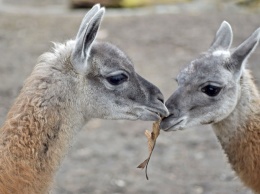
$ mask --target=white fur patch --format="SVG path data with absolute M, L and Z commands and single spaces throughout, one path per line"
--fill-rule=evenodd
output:
M 219 56 L 224 55 L 224 57 L 230 57 L 230 52 L 229 51 L 221 50 L 216 50 L 218 51 L 214 51 L 213 54 L 212 52 L 213 56 Z
M 184 72 L 190 74 L 195 73 L 195 67 L 193 62 L 191 62 L 191 64 L 183 70 Z

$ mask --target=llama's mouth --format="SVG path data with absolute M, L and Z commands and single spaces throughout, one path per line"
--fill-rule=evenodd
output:
M 167 108 L 164 106 L 158 108 L 156 107 L 139 106 L 134 108 L 137 116 L 137 119 L 147 121 L 157 121 L 164 117 L 168 116 L 169 113 L 168 112 Z
M 159 113 L 156 111 L 152 109 L 147 109 L 149 108 L 146 109 L 149 116 L 153 121 L 156 121 L 160 119 L 161 118 L 160 113 Z
M 178 118 L 174 117 L 174 115 L 170 115 L 167 117 L 162 119 L 162 122 L 160 124 L 160 128 L 165 131 L 172 131 L 180 129 L 181 129 L 183 128 L 179 125 L 185 120 L 181 118 L 177 119 Z
M 157 119 L 156 117 L 157 120 L 156 121 L 160 119 L 168 116 L 168 114 L 169 114 L 167 109 L 158 109 L 150 108 L 146 108 L 146 110 L 147 110 L 154 114 L 155 116 L 156 114 Z

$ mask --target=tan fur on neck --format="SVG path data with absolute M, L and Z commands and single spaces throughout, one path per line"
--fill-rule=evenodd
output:
M 256 193 L 260 193 L 260 106 L 259 108 L 260 102 L 259 95 L 251 74 L 247 69 L 245 71 L 241 80 L 241 96 L 235 110 L 231 113 L 229 117 L 218 123 L 213 125 L 214 130 L 227 156 L 232 167 L 237 174 L 244 183 L 247 186 L 253 189 Z
M 228 157 L 230 163 L 237 174 L 244 183 L 245 185 L 249 187 L 257 193 L 260 193 L 260 124 L 260 114 L 255 115 L 251 115 L 251 118 L 247 122 L 245 126 L 240 126 L 244 129 L 238 131 L 245 131 L 242 133 L 240 133 L 230 139 L 230 143 L 226 144 L 221 143 L 224 150 Z
M 69 145 L 69 140 L 74 128 L 81 128 L 74 123 L 80 123 L 76 118 L 74 122 L 67 119 L 67 115 L 69 115 L 68 102 L 64 101 L 64 96 L 67 95 L 62 92 L 64 82 L 59 81 L 60 77 L 54 74 L 60 69 L 64 71 L 66 67 L 58 66 L 66 64 L 59 59 L 68 59 L 69 46 L 66 53 L 64 45 L 56 45 L 55 52 L 42 55 L 38 64 L 31 75 L 26 81 L 22 90 L 8 114 L 7 118 L 3 126 L 0 130 L 0 194 L 38 194 L 47 193 L 51 185 L 54 174 Z M 52 65 L 55 65 L 56 71 L 51 71 Z M 57 92 L 57 88 L 60 88 L 60 92 Z M 70 68 L 68 63 L 66 68 Z M 56 87 L 55 91 L 53 87 Z

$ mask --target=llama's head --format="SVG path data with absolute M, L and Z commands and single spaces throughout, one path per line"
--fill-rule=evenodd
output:
M 106 10 L 98 5 L 95 5 L 86 15 L 82 21 L 77 35 L 75 40 L 75 44 L 70 59 L 73 70 L 77 76 L 76 94 L 78 109 L 89 118 L 118 119 L 137 120 L 135 119 L 148 120 L 158 120 L 162 116 L 168 116 L 168 111 L 164 103 L 163 95 L 158 88 L 143 78 L 135 72 L 134 67 L 130 59 L 120 50 L 115 46 L 108 43 L 101 43 L 95 42 L 96 35 L 99 28 L 100 23 Z
M 233 35 L 231 27 L 225 20 L 221 25 L 209 50 L 200 57 L 194 60 L 177 75 L 178 88 L 167 101 L 166 105 L 170 113 L 170 116 L 164 119 L 161 124 L 161 128 L 165 130 L 172 130 L 181 129 L 201 124 L 207 124 L 216 123 L 227 117 L 235 108 L 240 97 L 241 87 L 240 83 L 244 73 L 246 61 L 249 56 L 253 51 L 257 44 L 260 37 L 260 28 L 255 31 L 251 36 L 240 45 L 234 49 L 230 50 Z

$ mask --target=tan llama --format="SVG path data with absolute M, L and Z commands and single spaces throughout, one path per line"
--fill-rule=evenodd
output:
M 158 120 L 160 115 L 167 116 L 168 112 L 163 102 L 163 97 L 159 89 L 137 74 L 129 58 L 118 48 L 108 43 L 99 43 L 94 41 L 105 10 L 97 4 L 87 13 L 82 22 L 75 40 L 68 41 L 64 44 L 57 44 L 52 52 L 45 53 L 40 58 L 32 73 L 26 81 L 20 93 L 10 111 L 0 131 L 0 194 L 41 194 L 49 192 L 53 177 L 70 144 L 73 134 L 82 128 L 86 122 L 92 118 L 110 119 L 145 120 Z
M 167 131 L 185 128 L 197 125 L 211 124 L 227 156 L 232 167 L 242 181 L 256 193 L 260 193 L 260 101 L 259 94 L 252 77 L 250 71 L 246 69 L 246 61 L 258 44 L 260 37 L 260 27 L 247 39 L 239 46 L 231 50 L 230 48 L 233 35 L 231 27 L 227 22 L 223 22 L 216 34 L 216 36 L 209 50 L 197 59 L 192 61 L 187 67 L 180 72 L 177 78 L 178 83 L 178 87 L 171 97 L 167 100 L 166 105 L 170 111 L 170 116 L 164 119 L 161 124 L 161 128 Z

